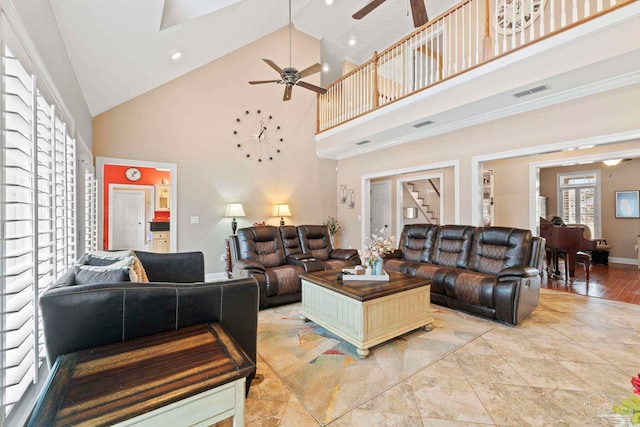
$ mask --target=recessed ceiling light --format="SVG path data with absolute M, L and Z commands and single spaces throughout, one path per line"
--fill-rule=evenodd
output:
M 325 0 L 326 5 L 331 5 L 333 4 L 333 0 Z
M 176 51 L 171 54 L 171 59 L 175 61 L 179 60 L 182 56 L 182 53 L 180 51 Z
M 355 38 L 352 37 L 348 42 L 350 46 L 354 46 L 356 43 L 356 42 Z
M 328 64 L 324 64 L 322 68 L 323 73 L 324 72 L 328 72 L 330 69 L 329 65 Z

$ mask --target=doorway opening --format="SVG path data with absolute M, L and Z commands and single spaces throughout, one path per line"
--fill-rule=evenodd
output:
M 149 192 L 150 214 L 144 208 L 145 230 L 150 221 L 161 221 L 169 225 L 169 252 L 177 252 L 177 165 L 173 163 L 167 163 L 129 159 L 96 157 L 96 166 L 98 186 L 98 240 L 100 249 L 110 249 L 114 243 L 110 231 L 112 227 L 110 217 L 114 207 L 110 196 L 110 185 L 133 189 L 135 187 L 150 187 Z M 168 188 L 170 196 L 168 209 L 157 210 L 155 204 L 155 195 L 157 187 Z M 138 196 L 124 195 L 119 201 L 120 207 L 125 206 Z M 133 235 L 139 236 L 139 227 L 133 227 L 133 222 L 129 230 Z M 132 238 L 129 243 L 133 244 L 140 241 Z M 148 247 L 149 243 L 145 242 L 142 247 Z M 128 202 L 123 201 L 128 198 Z M 124 213 L 119 213 L 125 217 Z M 150 210 L 152 206 L 154 210 Z

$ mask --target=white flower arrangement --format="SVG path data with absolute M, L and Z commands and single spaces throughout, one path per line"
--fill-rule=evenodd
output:
M 395 236 L 389 235 L 389 231 L 386 227 L 379 230 L 379 234 L 372 234 L 371 237 L 364 241 L 364 249 L 358 251 L 362 262 L 372 267 L 374 262 L 377 258 L 381 258 L 386 254 L 391 253 L 394 249 Z

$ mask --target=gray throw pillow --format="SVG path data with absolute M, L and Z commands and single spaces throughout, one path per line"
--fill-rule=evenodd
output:
M 130 282 L 130 267 L 126 266 L 112 269 L 107 269 L 103 268 L 77 265 L 74 267 L 75 277 L 75 285 L 103 284 L 104 283 Z

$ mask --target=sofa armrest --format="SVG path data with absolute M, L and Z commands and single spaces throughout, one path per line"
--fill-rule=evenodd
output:
M 250 260 L 241 260 L 234 263 L 233 267 L 234 271 L 235 269 L 244 270 L 252 270 L 261 272 L 265 272 L 265 266 L 262 264 L 256 261 Z
M 358 251 L 355 249 L 333 249 L 329 254 L 329 258 L 334 259 L 348 260 L 352 260 L 357 257 L 358 257 Z
M 396 249 L 391 252 L 383 256 L 383 259 L 402 259 L 402 252 L 400 249 Z
M 539 275 L 539 271 L 533 267 L 513 267 L 503 270 L 498 273 L 498 280 L 509 280 L 509 278 L 528 278 L 533 277 Z

